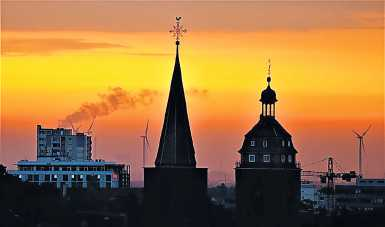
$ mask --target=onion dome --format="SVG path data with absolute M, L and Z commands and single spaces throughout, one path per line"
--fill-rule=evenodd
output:
M 262 91 L 260 101 L 264 104 L 273 104 L 278 101 L 276 98 L 276 93 L 270 86 L 271 78 L 270 75 L 267 79 L 268 85 L 266 89 Z

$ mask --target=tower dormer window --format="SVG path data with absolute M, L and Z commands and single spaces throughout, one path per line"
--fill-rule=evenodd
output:
M 255 155 L 251 154 L 249 156 L 249 162 L 255 162 Z
M 284 163 L 285 163 L 286 159 L 286 157 L 283 153 L 281 156 L 281 162 Z
M 263 148 L 267 148 L 268 144 L 267 138 L 266 140 L 265 138 L 262 142 L 262 144 Z
M 270 155 L 269 154 L 265 154 L 264 156 L 263 154 L 263 161 L 267 163 L 268 162 L 270 162 Z
M 288 162 L 291 163 L 292 163 L 293 159 L 292 161 L 292 155 L 288 155 Z
M 250 146 L 254 147 L 255 145 L 255 140 L 251 140 L 250 142 Z

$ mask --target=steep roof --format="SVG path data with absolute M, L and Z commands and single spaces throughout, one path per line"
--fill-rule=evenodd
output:
M 261 116 L 260 120 L 259 121 L 246 135 L 247 139 L 249 137 L 255 137 L 253 138 L 262 137 L 281 137 L 286 138 L 291 136 L 275 118 L 276 117 L 265 116 Z
M 176 58 L 174 68 L 167 105 L 158 151 L 155 163 L 156 167 L 196 167 L 195 153 L 190 128 L 183 85 L 180 63 L 179 60 L 179 43 L 177 42 Z

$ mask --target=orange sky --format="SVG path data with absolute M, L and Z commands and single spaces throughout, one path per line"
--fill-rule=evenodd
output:
M 384 39 L 382 2 L 357 3 L 336 2 L 332 4 L 291 2 L 271 3 L 190 3 L 108 3 L 95 1 L 84 3 L 2 3 L 1 72 L 1 161 L 11 167 L 18 159 L 35 159 L 35 124 L 56 128 L 58 122 L 87 102 L 98 102 L 101 94 L 109 93 L 112 88 L 120 87 L 134 96 L 144 90 L 156 92 L 152 104 L 144 105 L 126 106 L 96 120 L 94 157 L 114 160 L 133 164 L 133 180 L 141 179 L 141 136 L 146 120 L 150 120 L 151 151 L 147 164 L 152 165 L 157 149 L 174 61 L 175 46 L 168 30 L 172 24 L 175 12 L 181 12 L 188 31 L 181 44 L 181 63 L 191 125 L 199 166 L 210 167 L 212 182 L 227 174 L 229 179 L 233 178 L 233 169 L 244 134 L 258 121 L 260 109 L 259 94 L 266 86 L 266 63 L 268 58 L 272 59 L 272 87 L 278 92 L 277 118 L 291 134 L 303 165 L 331 155 L 347 170 L 356 168 L 357 144 L 351 130 L 363 131 L 369 124 L 373 126 L 366 139 L 365 174 L 375 177 L 384 176 Z M 309 166 L 304 169 L 326 169 L 326 166 Z M 91 122 L 82 122 L 83 129 Z M 159 12 L 160 5 L 165 10 Z

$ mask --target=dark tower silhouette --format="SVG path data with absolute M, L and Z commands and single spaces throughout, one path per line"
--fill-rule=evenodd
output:
M 243 227 L 259 226 L 262 227 L 297 226 L 296 215 L 300 198 L 300 168 L 297 167 L 296 158 L 296 150 L 291 140 L 291 136 L 280 124 L 275 117 L 275 105 L 277 100 L 275 91 L 270 87 L 271 77 L 271 66 L 269 59 L 268 77 L 267 79 L 268 85 L 266 89 L 262 91 L 260 100 L 262 104 L 262 109 L 259 122 L 246 134 L 242 147 L 239 152 L 241 155 L 241 160 L 237 164 L 235 171 L 236 175 L 236 194 L 237 216 L 237 227 Z
M 189 123 L 182 79 L 181 69 L 179 59 L 179 47 L 180 43 L 179 38 L 183 29 L 179 23 L 180 18 L 178 16 L 176 25 L 173 31 L 176 36 L 176 56 L 174 68 L 169 95 L 159 147 L 155 163 L 155 168 L 144 168 L 144 188 L 145 226 L 151 227 L 158 226 L 176 227 L 187 226 L 195 227 L 198 226 L 207 226 L 208 222 L 207 178 L 207 168 L 196 168 L 195 153 Z

